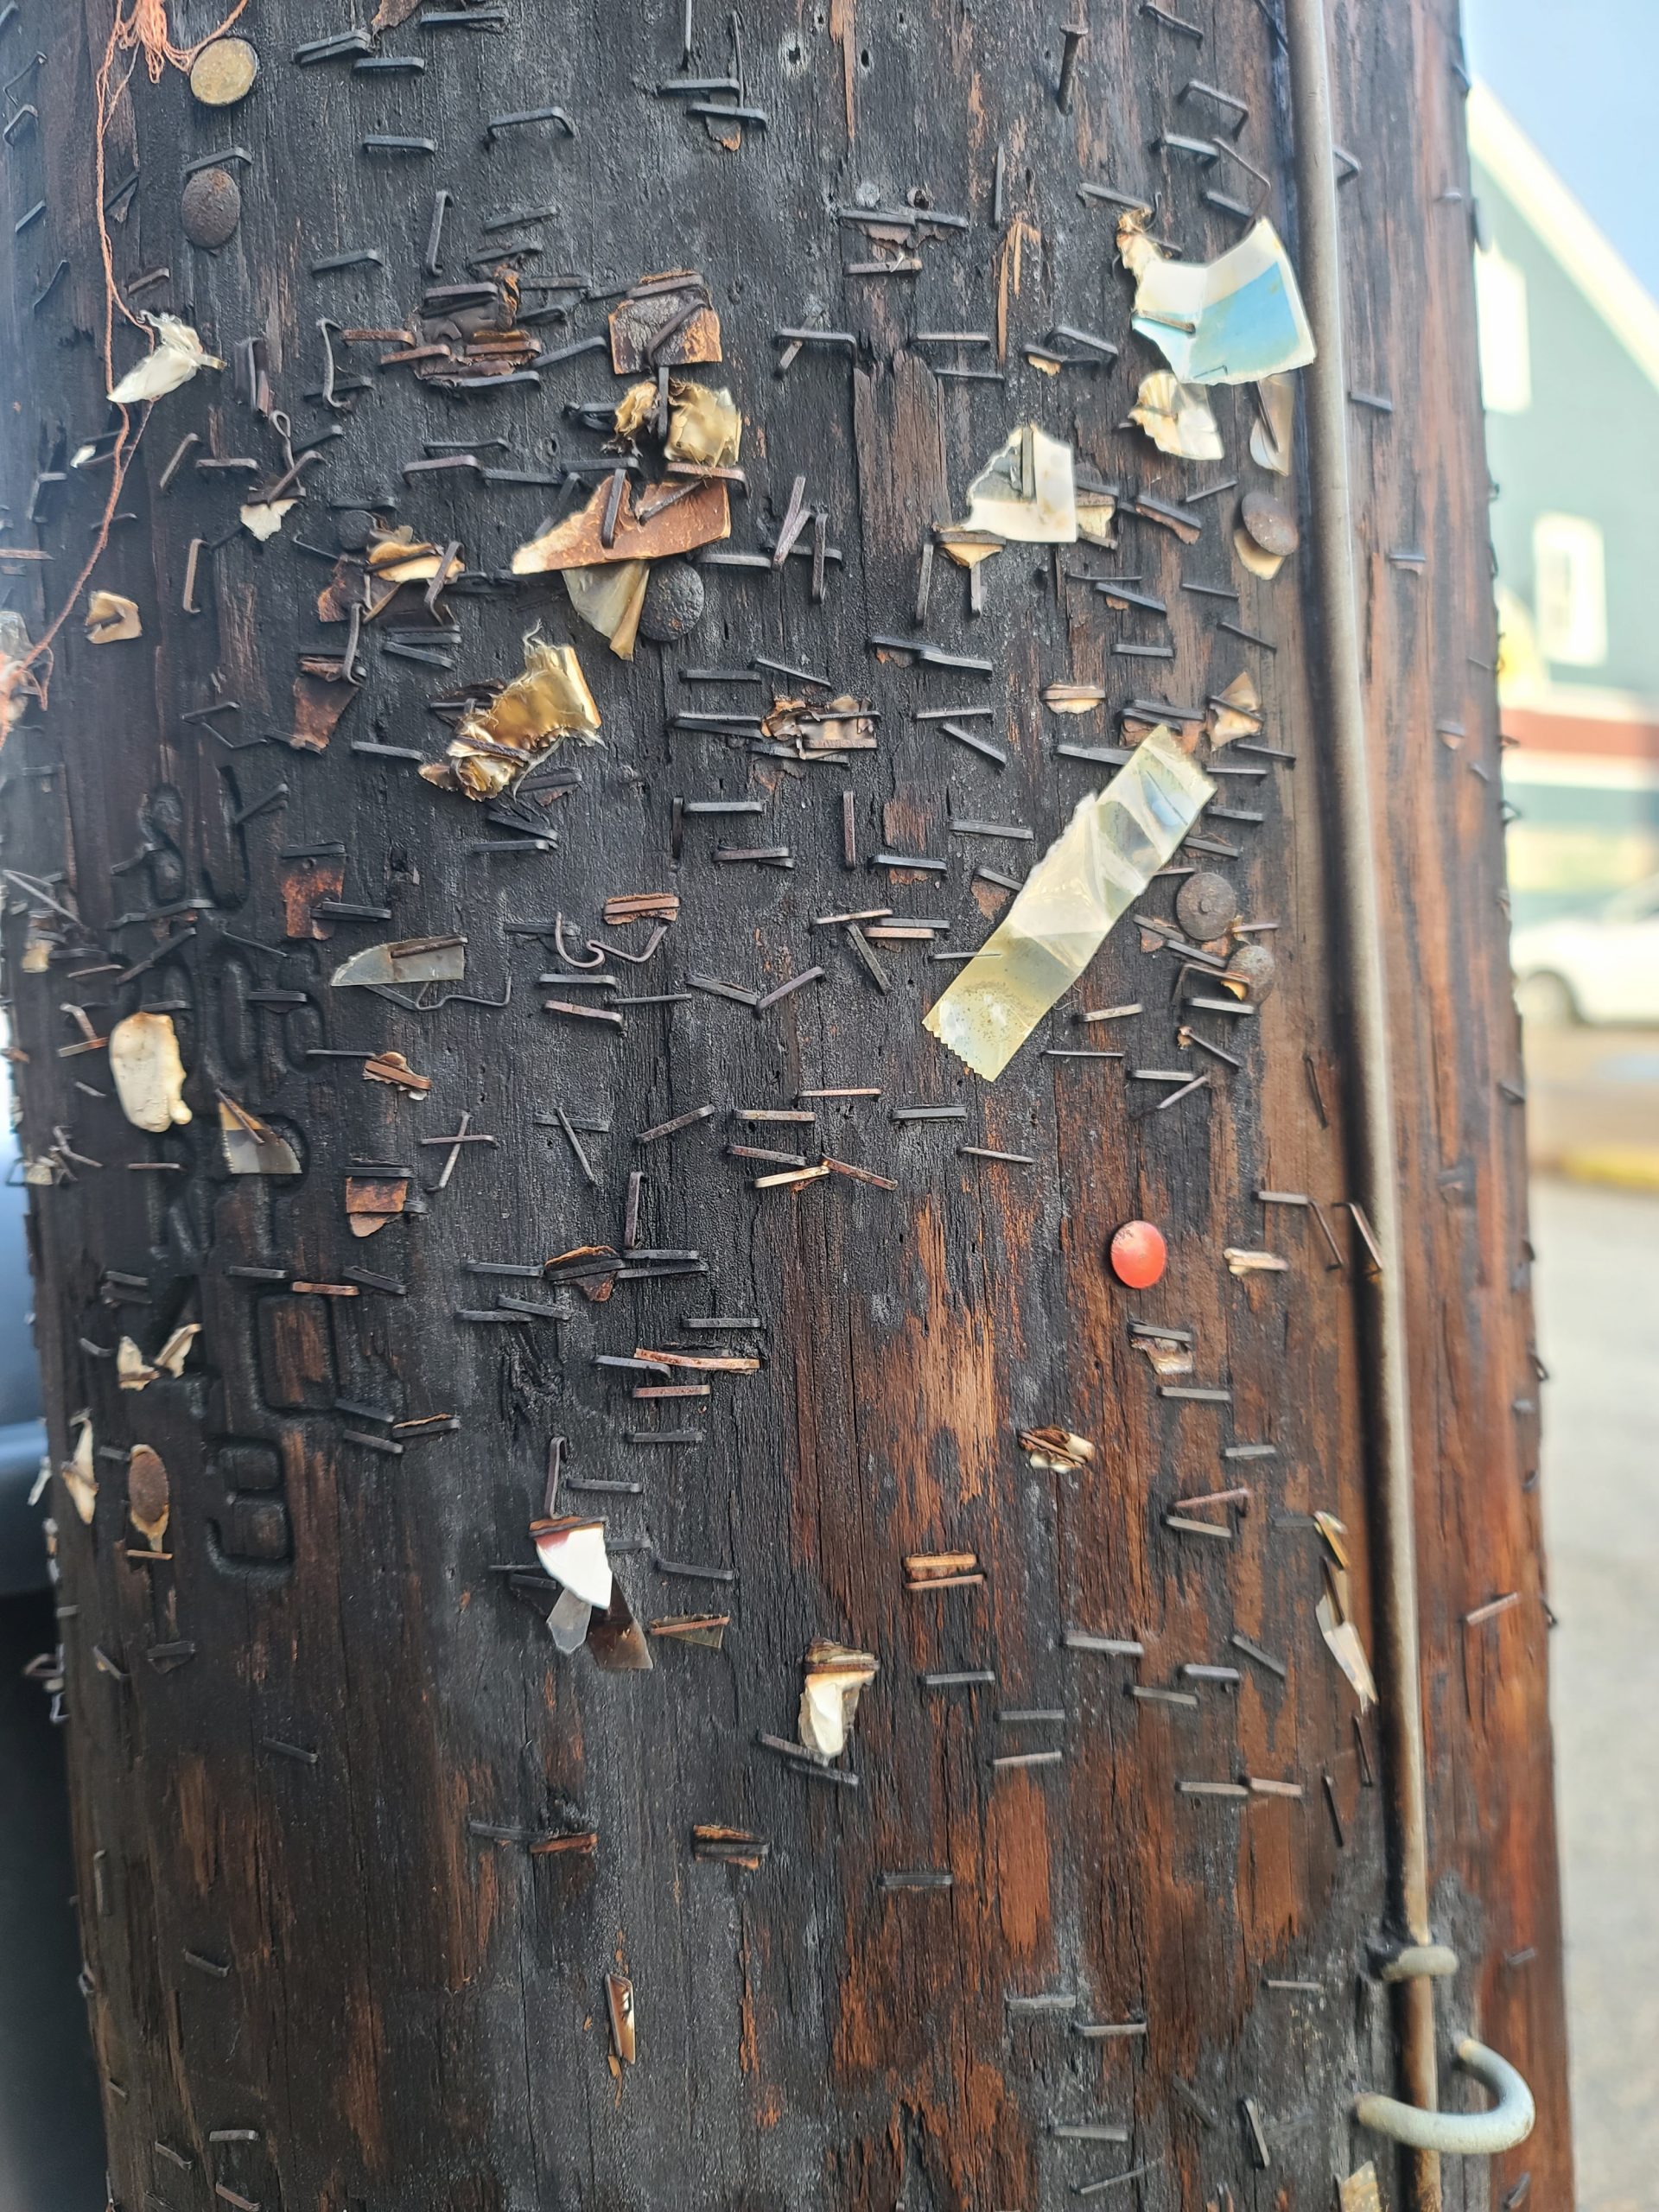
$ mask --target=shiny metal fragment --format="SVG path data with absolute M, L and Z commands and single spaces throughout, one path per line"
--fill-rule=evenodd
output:
M 366 948 L 344 963 L 331 977 L 332 987 L 381 986 L 463 979 L 465 973 L 466 938 L 458 936 L 426 938 L 390 942 Z

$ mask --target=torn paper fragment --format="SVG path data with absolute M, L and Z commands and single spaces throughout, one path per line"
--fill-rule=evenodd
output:
M 1338 2212 L 1382 2212 L 1382 2205 L 1375 2164 L 1368 2162 L 1338 2183 Z
M 574 609 L 583 622 L 606 638 L 616 656 L 629 660 L 632 656 L 652 565 L 643 559 L 602 566 L 568 568 L 563 571 L 564 584 Z
M 1144 205 L 1122 210 L 1116 223 L 1116 240 L 1119 259 L 1137 279 L 1149 263 L 1164 257 L 1164 248 L 1148 236 L 1146 226 L 1152 219 L 1153 209 Z
M 1031 872 L 1002 921 L 927 1014 L 924 1026 L 979 1074 L 994 1080 L 1067 988 L 1083 974 L 1115 923 L 1172 856 L 1214 792 L 1214 785 L 1187 759 L 1167 727 L 1160 723 L 1136 747 L 1134 757 L 1103 790 L 1081 799 L 1066 828 Z
M 613 1580 L 607 1553 L 604 1521 L 562 1515 L 532 1522 L 530 1532 L 543 1570 L 566 1590 L 590 1607 L 601 1610 L 611 1604 Z
M 806 1751 L 826 1764 L 844 1750 L 861 1690 L 874 1680 L 880 1665 L 874 1655 L 820 1638 L 810 1646 L 805 1660 L 805 1678 L 798 1713 L 798 1736 Z
M 107 395 L 111 403 L 125 407 L 159 397 L 181 386 L 204 367 L 223 370 L 224 361 L 206 353 L 194 329 L 179 319 L 164 314 L 142 316 L 156 332 L 157 343 L 154 350 L 126 373 Z
M 1096 1446 L 1088 1439 L 1056 1426 L 1020 1430 L 1018 1440 L 1031 1465 L 1039 1469 L 1063 1472 L 1075 1471 L 1094 1459 Z
M 582 1648 L 587 1637 L 594 1609 L 572 1590 L 563 1590 L 547 1614 L 547 1624 L 556 1649 L 568 1657 Z
M 1325 1643 L 1357 1696 L 1362 1713 L 1377 1701 L 1376 1684 L 1355 1624 L 1341 1618 L 1329 1593 L 1319 1599 L 1315 1613 Z
M 331 977 L 332 987 L 379 986 L 463 979 L 467 939 L 462 937 L 433 937 L 392 942 L 368 947 L 343 963 Z
M 719 362 L 721 359 L 721 330 L 707 283 L 697 271 L 678 270 L 641 278 L 607 317 L 613 372 L 619 376 L 652 373 L 662 367 Z
M 1206 731 L 1211 745 L 1217 748 L 1237 739 L 1261 734 L 1263 720 L 1260 696 L 1252 675 L 1246 670 L 1207 702 Z
M 1177 377 L 1185 384 L 1252 382 L 1306 365 L 1315 358 L 1315 344 L 1288 257 L 1271 224 L 1264 219 L 1212 264 L 1195 264 L 1153 256 L 1140 267 L 1132 321 L 1135 330 L 1158 345 Z
M 607 2008 L 614 2058 L 620 2064 L 633 2065 L 637 2056 L 634 1994 L 631 1980 L 619 1974 L 609 1974 L 606 1981 Z
M 239 508 L 239 518 L 243 524 L 257 541 L 266 542 L 281 530 L 284 518 L 298 502 L 294 498 L 271 501 L 258 501 L 245 503 Z
M 108 1047 L 111 1070 L 123 1111 L 134 1126 L 160 1135 L 172 1127 L 189 1123 L 193 1115 L 181 1096 L 185 1076 L 173 1019 L 168 1014 L 140 1012 L 122 1019 L 111 1031 Z
M 146 1538 L 152 1550 L 160 1550 L 170 1516 L 170 1489 L 165 1464 L 151 1446 L 141 1443 L 130 1448 L 128 1470 L 129 1517 L 133 1526 Z
M 672 380 L 670 386 L 670 423 L 664 450 L 666 458 L 701 467 L 735 467 L 740 457 L 742 418 L 728 389 L 715 389 L 690 380 Z
M 136 639 L 142 635 L 142 624 L 137 603 L 130 599 L 100 588 L 91 593 L 84 623 L 88 642 L 99 645 Z
M 1118 503 L 1118 493 L 1106 487 L 1079 483 L 1076 486 L 1076 505 L 1079 538 L 1106 549 L 1116 548 L 1117 542 L 1115 523 Z
M 233 1175 L 293 1175 L 302 1173 L 302 1165 L 292 1146 L 262 1121 L 227 1096 L 220 1093 L 219 1113 L 222 1146 L 227 1171 Z
M 200 1323 L 191 1322 L 174 1330 L 152 1361 L 146 1361 L 131 1338 L 122 1337 L 117 1350 L 117 1370 L 118 1387 L 124 1390 L 142 1390 L 163 1376 L 177 1378 L 181 1373 L 191 1344 L 202 1330 Z
M 613 427 L 617 436 L 632 444 L 655 424 L 658 410 L 658 392 L 655 382 L 645 380 L 632 385 L 617 404 L 613 412 Z
M 1280 475 L 1289 474 L 1293 450 L 1294 420 L 1294 382 L 1288 374 L 1277 374 L 1261 379 L 1254 389 L 1257 418 L 1252 428 L 1249 444 L 1251 457 L 1260 466 Z
M 1077 716 L 1090 712 L 1104 703 L 1105 693 L 1100 685 L 1055 681 L 1046 686 L 1041 696 L 1044 702 L 1052 711 Z
M 968 488 L 969 512 L 961 528 L 989 533 L 1000 539 L 1025 543 L 1076 543 L 1078 529 L 1071 448 L 1030 423 L 1019 426 Z
M 1160 451 L 1189 460 L 1209 461 L 1223 459 L 1224 448 L 1217 419 L 1200 386 L 1184 384 L 1166 370 L 1152 372 L 1142 379 L 1128 419 L 1142 429 Z
M 89 1416 L 79 1416 L 79 1428 L 72 1459 L 60 1465 L 60 1473 L 81 1521 L 89 1526 L 93 1519 L 98 1488 L 95 1470 L 93 1429 Z
M 1230 1273 L 1237 1277 L 1254 1273 L 1287 1271 L 1288 1262 L 1283 1257 L 1264 1250 L 1228 1247 L 1224 1249 L 1224 1257 Z

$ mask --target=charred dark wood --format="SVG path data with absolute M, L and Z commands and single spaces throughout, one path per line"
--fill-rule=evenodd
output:
M 1294 251 L 1287 89 L 1266 3 L 380 7 L 401 24 L 294 58 L 325 34 L 301 0 L 261 0 L 257 84 L 239 107 L 139 61 L 113 110 L 102 168 L 113 270 L 133 310 L 181 316 L 226 363 L 145 417 L 93 583 L 137 602 L 143 635 L 92 644 L 78 604 L 3 753 L 7 957 L 54 1459 L 91 1415 L 91 1522 L 54 1486 L 88 2003 L 123 2207 L 1054 2209 L 1123 2176 L 1120 2202 L 1319 2205 L 1382 2147 L 1348 2104 L 1393 2080 L 1384 1826 L 1372 1724 L 1358 1722 L 1313 1615 L 1323 1586 L 1316 1510 L 1347 1525 L 1357 1619 L 1371 1617 L 1343 1007 L 1336 990 L 1306 566 L 1244 575 L 1232 555 L 1233 493 L 1120 427 L 1159 357 L 1113 264 L 1121 202 L 1158 201 L 1157 235 L 1208 258 L 1256 187 L 1190 141 L 1216 119 L 1270 182 L 1269 211 Z M 1570 2202 L 1516 1044 L 1506 973 L 1493 656 L 1457 51 L 1428 0 L 1338 9 L 1355 421 L 1415 1351 L 1436 1932 L 1464 1961 L 1440 2005 L 1447 2041 L 1473 2027 L 1537 2092 L 1534 2139 L 1490 2171 L 1448 2164 L 1447 2201 Z M 1267 721 L 1246 760 L 1267 770 L 1197 861 L 1275 923 L 1276 987 L 1257 1019 L 1223 1022 L 1172 1001 L 1185 952 L 1158 880 L 1071 995 L 993 1085 L 921 1027 L 1008 890 L 1111 772 L 1136 690 L 1160 689 L 1113 646 L 1172 645 L 1173 699 L 1212 700 L 1248 668 Z M 4 600 L 40 638 L 94 543 L 109 476 L 93 81 L 111 0 L 24 0 L 0 65 L 44 62 L 8 152 Z M 637 524 L 645 487 L 615 473 L 607 319 L 630 286 L 696 270 L 707 298 L 649 288 L 628 303 L 652 380 L 715 317 L 745 424 L 729 534 L 620 661 L 577 619 L 556 576 L 512 577 L 513 552 L 593 499 L 605 552 Z M 1017 424 L 1033 419 L 1122 488 L 1116 551 L 1011 545 L 970 579 L 932 548 Z M 575 645 L 603 720 L 493 804 L 417 777 L 535 626 Z M 528 1528 L 563 1439 L 556 1510 L 607 1517 L 612 1562 L 655 1662 L 648 1674 L 559 1656 Z M 374 518 L 405 523 L 461 572 L 365 622 L 319 620 Z M 192 1119 L 148 1137 L 124 1118 L 104 1039 L 135 1010 L 175 1026 Z M 794 1739 L 810 1644 L 876 1656 L 847 1758 L 816 1766 Z M 364 991 L 331 978 L 389 940 L 465 938 L 465 977 Z M 232 1176 L 219 1096 L 294 1147 L 297 1174 Z M 214 250 L 182 235 L 193 168 L 224 169 L 240 219 Z M 123 1390 L 117 1348 L 201 1325 L 178 1375 Z M 1211 392 L 1242 487 L 1296 502 L 1251 461 L 1249 390 Z M 1171 1264 L 1131 1294 L 1110 1274 L 1113 1230 L 1145 1216 Z M 168 1479 L 165 1535 L 134 1524 L 133 1448 Z M 260 544 L 238 509 L 287 475 L 299 504 Z M 765 734 L 776 699 L 880 711 Z M 1021 1430 L 1075 1432 L 1094 1457 L 1034 1465 Z M 1141 1344 L 1190 1343 L 1193 1372 L 1162 1390 Z M 1081 722 L 1047 712 L 1044 687 L 1098 685 Z M 1236 1277 L 1224 1248 L 1270 1248 L 1290 1266 Z M 175 0 L 185 42 L 213 27 L 205 0 Z

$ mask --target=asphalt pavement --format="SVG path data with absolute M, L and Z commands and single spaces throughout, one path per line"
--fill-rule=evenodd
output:
M 1659 2212 L 1659 1193 L 1543 1177 L 1535 1179 L 1531 1198 L 1539 1346 L 1551 1377 L 1545 1389 L 1542 1481 L 1551 1604 L 1561 1624 L 1552 1637 L 1552 1702 L 1566 1912 L 1567 1982 L 1579 2212 Z M 1529 1039 L 1530 1094 L 1554 1118 L 1538 1135 L 1564 1139 L 1566 1153 L 1621 1143 L 1659 1147 L 1659 1080 L 1585 1076 L 1597 1061 L 1641 1053 L 1659 1078 L 1659 1038 L 1575 1032 L 1553 1037 L 1548 1057 Z M 1647 1091 L 1646 1116 L 1627 1092 Z

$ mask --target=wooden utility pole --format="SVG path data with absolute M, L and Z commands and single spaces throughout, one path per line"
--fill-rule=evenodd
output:
M 1329 28 L 1338 156 L 1303 132 L 1318 11 L 1267 0 L 556 5 L 528 0 L 249 1 L 19 0 L 0 10 L 4 137 L 3 850 L 7 987 L 33 1208 L 88 2006 L 123 2212 L 531 2212 L 531 2207 L 938 2212 L 1279 2205 L 1429 2202 L 1436 2180 L 1352 2117 L 1362 2088 L 1479 2106 L 1452 2054 L 1471 2032 L 1531 2082 L 1537 2126 L 1501 2158 L 1444 2162 L 1448 2205 L 1571 2202 L 1516 1027 L 1509 995 L 1490 586 L 1458 46 L 1429 0 L 1338 5 Z M 1141 269 L 1261 244 L 1265 216 L 1302 272 L 1325 362 L 1343 321 L 1347 389 L 1167 375 L 1205 315 L 1130 316 Z M 1051 992 L 1023 885 L 1085 820 L 1135 862 L 1060 899 Z M 1383 1967 L 1427 1934 L 1456 1971 L 1397 2006 Z M 1334 158 L 1340 247 L 1322 288 L 1311 198 Z M 1014 1050 L 1001 1070 L 951 1021 L 960 994 Z M 1357 591 L 1325 540 L 1351 498 Z

